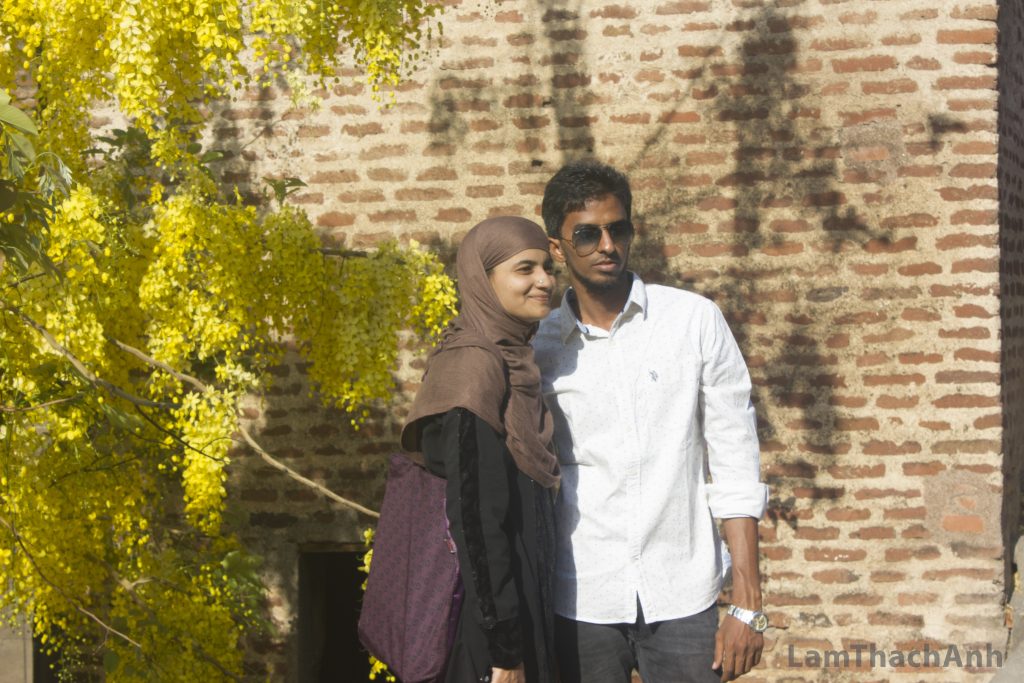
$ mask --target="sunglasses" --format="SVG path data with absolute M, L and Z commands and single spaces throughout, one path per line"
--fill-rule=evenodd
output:
M 582 257 L 592 254 L 598 247 L 603 237 L 603 232 L 607 231 L 612 242 L 620 246 L 629 243 L 634 235 L 634 227 L 630 220 L 624 219 L 605 225 L 582 224 L 575 227 L 572 234 L 571 240 L 559 237 L 558 240 L 570 242 L 577 255 Z

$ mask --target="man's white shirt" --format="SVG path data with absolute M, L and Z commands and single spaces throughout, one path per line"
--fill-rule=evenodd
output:
M 769 490 L 760 480 L 758 444 L 749 373 L 724 317 L 713 302 L 696 294 L 665 286 L 645 285 L 635 274 L 627 303 L 609 331 L 582 324 L 573 313 L 567 292 L 560 307 L 543 321 L 533 343 L 546 400 L 554 416 L 562 477 L 557 506 L 557 543 L 554 603 L 557 614 L 589 623 L 634 623 L 639 599 L 648 624 L 700 613 L 714 602 L 721 588 L 723 553 L 714 518 L 762 517 Z

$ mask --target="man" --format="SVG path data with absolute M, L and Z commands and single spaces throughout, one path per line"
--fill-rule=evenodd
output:
M 768 488 L 759 481 L 759 453 L 747 368 L 722 314 L 710 300 L 678 289 L 646 284 L 626 269 L 633 231 L 629 182 L 614 168 L 592 162 L 574 162 L 561 169 L 547 184 L 541 208 L 554 261 L 565 265 L 571 286 L 559 307 L 543 323 L 533 343 L 547 401 L 554 414 L 562 480 L 557 509 L 557 550 L 555 580 L 556 646 L 563 683 L 627 683 L 635 666 L 646 683 L 727 681 L 746 673 L 759 662 L 767 620 L 762 613 L 756 525 L 765 508 Z M 715 519 L 719 519 L 731 554 L 734 603 L 719 627 L 716 605 L 727 563 Z

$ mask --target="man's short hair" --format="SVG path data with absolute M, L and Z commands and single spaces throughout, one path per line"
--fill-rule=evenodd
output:
M 542 215 L 548 235 L 555 238 L 560 237 L 560 230 L 566 216 L 570 213 L 583 210 L 588 201 L 611 195 L 617 198 L 623 207 L 627 218 L 631 218 L 631 191 L 626 176 L 609 165 L 590 160 L 570 162 L 560 169 L 546 185 L 542 203 Z

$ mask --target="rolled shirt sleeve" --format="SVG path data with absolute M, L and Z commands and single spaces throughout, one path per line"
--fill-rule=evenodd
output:
M 760 519 L 765 512 L 768 498 L 768 487 L 760 481 L 760 464 L 755 412 L 751 400 L 751 379 L 738 346 L 722 314 L 716 305 L 708 301 L 709 318 L 703 326 L 701 343 L 706 356 L 701 373 L 700 404 L 710 481 L 705 488 L 712 517 L 723 519 L 746 516 Z

